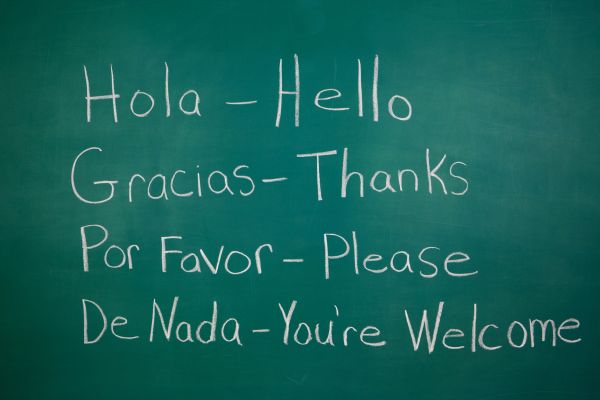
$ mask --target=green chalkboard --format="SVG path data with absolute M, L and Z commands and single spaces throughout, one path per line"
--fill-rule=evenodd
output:
M 0 399 L 599 399 L 600 187 L 600 94 L 600 7 L 595 1 L 404 1 L 142 2 L 124 1 L 4 2 L 0 7 L 0 84 L 2 266 L 0 280 L 1 328 Z

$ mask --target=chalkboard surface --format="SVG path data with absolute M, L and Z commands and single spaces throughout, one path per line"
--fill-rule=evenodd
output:
M 599 375 L 600 143 L 600 8 L 595 1 L 420 1 L 140 2 L 128 1 L 6 2 L 0 6 L 2 177 L 1 203 L 2 223 L 0 399 L 599 399 Z

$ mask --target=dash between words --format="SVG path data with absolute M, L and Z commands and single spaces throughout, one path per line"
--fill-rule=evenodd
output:
M 514 320 L 508 323 L 490 322 L 488 317 L 482 324 L 477 304 L 473 302 L 470 323 L 466 326 L 454 323 L 444 315 L 445 301 L 439 301 L 433 317 L 425 308 L 420 313 L 408 308 L 404 309 L 406 326 L 413 350 L 433 353 L 436 349 L 468 351 L 474 353 L 479 350 L 494 351 L 504 348 L 549 347 L 579 343 L 582 339 L 578 336 L 580 325 L 579 320 L 571 317 L 559 320 L 530 318 L 526 321 Z M 278 303 L 279 318 L 276 331 L 282 345 L 346 347 L 359 345 L 377 348 L 389 345 L 382 330 L 378 326 L 352 322 L 345 319 L 338 305 L 333 305 L 330 318 L 326 320 L 310 320 L 305 318 L 306 310 L 301 311 L 302 317 L 296 311 L 300 303 L 295 299 L 288 304 Z M 208 345 L 221 342 L 243 347 L 249 334 L 269 334 L 273 330 L 271 326 L 259 329 L 242 329 L 239 319 L 230 315 L 224 317 L 219 309 L 219 301 L 212 301 L 212 311 L 204 318 L 189 319 L 178 310 L 179 296 L 174 296 L 169 308 L 163 308 L 157 300 L 153 299 L 147 339 L 150 343 L 161 340 L 202 345 Z M 123 315 L 107 316 L 106 306 L 102 306 L 95 301 L 82 298 L 83 322 L 83 343 L 87 345 L 98 343 L 106 335 L 117 340 L 140 340 L 141 336 L 129 324 L 128 318 Z
M 295 128 L 300 125 L 301 87 L 299 57 L 294 53 L 293 88 L 284 88 L 283 58 L 279 60 L 279 75 L 278 96 L 274 122 L 276 127 L 280 127 L 284 96 L 289 96 L 293 103 Z M 122 96 L 116 89 L 114 68 L 110 63 L 110 83 L 111 91 L 107 94 L 100 94 L 92 88 L 90 74 L 85 64 L 83 68 L 86 90 L 86 119 L 88 123 L 92 121 L 92 104 L 99 101 L 108 101 L 112 103 L 113 119 L 114 123 L 118 123 L 119 117 L 118 101 Z M 337 112 L 350 110 L 349 104 L 342 99 L 342 92 L 336 88 L 325 88 L 317 91 L 312 98 L 314 106 L 322 110 Z M 136 90 L 130 97 L 129 110 L 134 117 L 144 118 L 150 115 L 154 110 L 156 96 L 141 90 Z M 400 121 L 407 121 L 411 119 L 413 112 L 412 103 L 404 96 L 393 94 L 387 101 L 387 114 L 393 119 Z M 177 104 L 177 108 L 184 116 L 201 117 L 201 97 L 197 89 L 188 89 L 180 95 Z M 375 55 L 373 61 L 372 80 L 369 92 L 372 118 L 374 122 L 379 121 L 380 110 L 379 77 L 379 56 Z M 361 59 L 356 59 L 356 115 L 362 118 L 365 114 L 362 66 Z M 162 95 L 164 103 L 164 114 L 166 118 L 171 117 L 173 106 L 171 105 L 170 72 L 168 64 L 164 62 L 164 91 Z M 226 102 L 227 105 L 248 105 L 255 104 L 259 100 Z M 100 82 L 96 77 L 93 82 Z
M 128 175 L 127 183 L 120 183 L 119 179 L 92 180 L 92 185 L 96 187 L 95 195 L 85 194 L 82 187 L 90 187 L 90 182 L 81 182 L 80 175 L 87 176 L 98 159 L 105 165 L 106 156 L 93 154 L 103 152 L 102 148 L 94 146 L 86 148 L 75 157 L 71 166 L 70 180 L 72 192 L 78 200 L 88 204 L 103 204 L 121 196 L 126 196 L 130 204 L 140 197 L 152 200 L 168 200 L 172 198 L 201 198 L 206 195 L 239 196 L 243 198 L 251 195 L 255 192 L 258 182 L 267 183 L 287 181 L 289 177 L 279 177 L 272 179 L 258 178 L 249 165 L 239 164 L 227 171 L 218 169 L 201 170 L 197 163 L 195 167 L 173 168 L 168 171 L 157 171 L 150 175 L 133 172 Z M 294 158 L 311 160 L 313 162 L 302 162 L 302 166 L 313 170 L 317 201 L 324 201 L 324 187 L 330 188 L 324 181 L 322 171 L 326 168 L 331 168 L 331 158 L 338 160 L 339 192 L 340 199 L 352 196 L 365 197 L 365 193 L 395 193 L 424 191 L 430 195 L 439 193 L 443 195 L 462 196 L 469 191 L 469 180 L 465 176 L 466 163 L 458 160 L 449 161 L 446 153 L 433 158 L 429 148 L 425 149 L 422 163 L 418 167 L 378 170 L 372 173 L 350 168 L 348 148 L 343 148 L 341 158 L 337 150 L 331 150 L 296 154 Z

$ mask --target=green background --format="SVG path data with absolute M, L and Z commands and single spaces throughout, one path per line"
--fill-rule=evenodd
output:
M 2 308 L 0 374 L 1 399 L 210 398 L 598 399 L 598 322 L 599 152 L 600 10 L 596 2 L 563 1 L 211 2 L 124 2 L 5 2 L 1 5 L 0 124 L 2 139 L 0 304 Z M 473 302 L 478 304 L 481 321 L 505 326 L 514 319 L 575 317 L 581 321 L 579 344 L 493 351 L 412 351 L 403 311 L 433 310 L 443 299 L 448 323 L 468 331 Z M 126 202 L 127 189 L 120 185 L 113 202 L 94 206 L 77 201 L 69 185 L 70 164 L 78 153 L 89 146 L 101 146 L 105 152 L 91 154 L 80 176 L 82 191 L 91 196 L 104 193 L 90 183 L 97 178 L 126 181 L 135 171 L 148 176 L 177 169 L 230 170 L 238 164 L 249 164 L 254 178 L 289 176 L 287 183 L 258 186 L 252 197 L 223 196 L 155 201 L 140 196 L 133 205 Z M 425 149 L 468 164 L 469 193 L 462 197 L 426 193 L 426 180 L 418 192 L 339 196 L 340 156 L 323 161 L 324 202 L 316 202 L 313 163 L 295 158 L 297 153 L 349 148 L 351 168 L 367 173 L 404 168 L 423 169 Z M 474 278 L 425 280 L 413 274 L 353 274 L 351 262 L 339 263 L 331 280 L 323 280 L 322 233 L 334 232 L 347 236 L 356 229 L 362 254 L 437 246 L 444 251 L 465 250 L 480 273 Z M 239 276 L 159 272 L 160 235 L 182 234 L 187 251 L 201 246 L 214 253 L 219 245 L 250 251 L 259 243 L 271 242 L 276 250 L 262 273 Z M 207 346 L 147 339 L 151 307 L 154 297 L 167 309 L 173 296 L 180 296 L 180 316 L 195 322 L 208 318 L 212 300 L 219 300 L 221 319 L 235 315 L 242 325 L 244 348 L 221 342 Z M 339 323 L 374 324 L 381 328 L 388 347 L 282 346 L 278 304 L 298 299 L 297 317 L 326 324 L 336 303 L 342 312 Z M 107 227 L 115 244 L 137 243 L 144 247 L 133 271 L 102 268 L 100 252 L 93 253 L 91 272 L 82 272 L 79 227 L 96 222 Z M 131 322 L 125 333 L 140 334 L 143 340 L 128 342 L 105 336 L 97 345 L 82 345 L 81 297 L 99 302 L 110 316 L 125 314 Z M 300 56 L 302 88 L 300 128 L 293 128 L 292 101 L 285 102 L 281 128 L 275 129 L 278 60 L 283 57 L 286 77 L 290 77 L 294 52 Z M 380 122 L 374 123 L 368 106 L 362 119 L 356 116 L 356 58 L 362 59 L 367 102 L 373 54 L 380 54 Z M 119 123 L 114 125 L 108 104 L 93 106 L 92 123 L 85 122 L 84 63 L 96 92 L 108 92 L 108 66 L 112 62 L 119 94 Z M 348 112 L 333 113 L 314 108 L 311 98 L 319 89 L 340 88 Z M 127 109 L 130 97 L 138 88 L 156 96 L 156 110 L 146 119 L 135 119 Z M 396 93 L 408 97 L 415 111 L 409 123 L 387 117 L 385 100 Z M 178 95 L 192 87 L 201 95 L 201 118 L 186 117 L 176 110 Z M 173 109 L 171 118 L 164 117 L 163 62 L 169 62 Z M 224 105 L 224 101 L 256 98 L 258 105 L 235 108 Z M 305 257 L 303 265 L 285 265 L 275 261 L 284 257 Z M 249 328 L 272 327 L 270 335 L 251 336 Z

